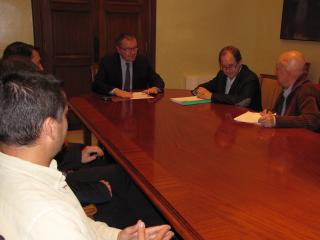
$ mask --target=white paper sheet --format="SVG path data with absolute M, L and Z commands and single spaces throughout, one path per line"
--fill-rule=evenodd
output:
M 235 118 L 234 119 L 235 121 L 248 123 L 259 124 L 258 121 L 258 120 L 261 116 L 262 115 L 258 112 L 253 112 L 247 111 L 246 113 L 242 114 Z
M 133 93 L 133 97 L 131 99 L 133 100 L 140 99 L 144 99 L 155 98 L 145 93 L 141 92 L 133 92 L 132 95 Z

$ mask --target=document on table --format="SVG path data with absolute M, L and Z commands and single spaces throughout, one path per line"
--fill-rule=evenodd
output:
M 129 99 L 135 100 L 138 99 L 144 99 L 155 98 L 145 93 L 141 92 L 133 92 L 132 95 L 133 93 L 133 97 Z
M 196 96 L 192 96 L 188 97 L 183 97 L 175 98 L 171 98 L 171 102 L 172 101 L 176 103 L 183 105 L 191 105 L 205 103 L 209 103 L 212 101 L 209 99 L 203 99 L 199 98 Z
M 262 115 L 258 112 L 253 112 L 247 111 L 246 113 L 242 114 L 235 118 L 234 119 L 235 121 L 248 123 L 259 124 L 258 121 L 258 120 L 261 116 Z

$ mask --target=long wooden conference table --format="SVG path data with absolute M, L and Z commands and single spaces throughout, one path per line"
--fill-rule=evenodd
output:
M 304 129 L 268 129 L 255 125 L 236 122 L 233 118 L 248 110 L 238 107 L 218 104 L 202 104 L 190 106 L 182 106 L 170 101 L 171 97 L 189 96 L 191 92 L 184 90 L 166 90 L 164 94 L 158 95 L 155 99 L 133 100 L 123 100 L 114 97 L 111 101 L 103 101 L 99 96 L 92 94 L 72 98 L 68 103 L 71 109 L 123 167 L 159 209 L 183 239 L 300 239 L 320 239 L 320 135 Z

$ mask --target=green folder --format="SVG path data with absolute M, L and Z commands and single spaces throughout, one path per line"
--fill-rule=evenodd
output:
M 185 106 L 192 105 L 205 103 L 209 103 L 212 101 L 207 99 L 203 99 L 202 100 L 188 101 L 184 101 L 180 103 L 183 105 L 187 105 Z
M 209 103 L 212 101 L 209 99 L 202 99 L 198 98 L 195 96 L 191 96 L 189 97 L 173 98 L 171 98 L 172 101 L 179 104 L 187 106 L 190 105 L 200 104 L 205 103 Z

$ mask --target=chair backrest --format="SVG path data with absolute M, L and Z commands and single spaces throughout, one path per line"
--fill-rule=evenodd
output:
M 90 68 L 91 73 L 91 77 L 92 83 L 94 81 L 95 77 L 96 73 L 97 74 L 99 66 L 97 63 L 95 63 L 91 65 Z
M 260 78 L 262 97 L 262 105 L 263 109 L 272 109 L 274 105 L 277 98 L 281 92 L 282 90 L 281 86 L 278 84 L 277 77 L 274 75 L 264 74 L 260 74 Z

